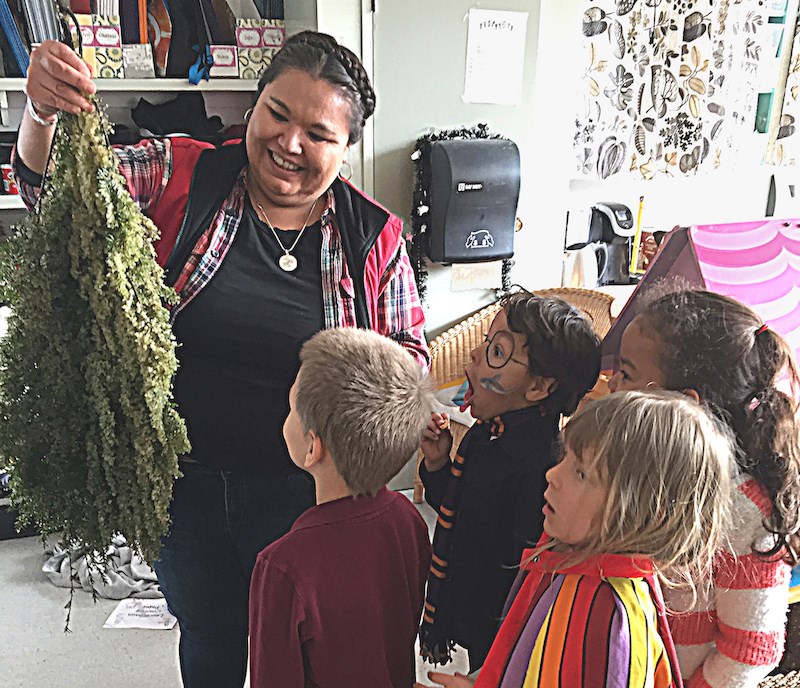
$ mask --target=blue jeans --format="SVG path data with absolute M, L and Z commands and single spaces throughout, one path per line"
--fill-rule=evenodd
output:
M 184 688 L 242 688 L 246 676 L 248 648 L 248 603 L 250 578 L 257 554 L 266 546 L 287 532 L 297 517 L 314 503 L 313 481 L 303 473 L 281 478 L 260 477 L 210 469 L 200 464 L 181 461 L 182 478 L 176 480 L 170 512 L 172 523 L 169 534 L 163 538 L 161 555 L 154 565 L 160 585 L 171 611 L 178 619 L 180 626 L 179 656 Z

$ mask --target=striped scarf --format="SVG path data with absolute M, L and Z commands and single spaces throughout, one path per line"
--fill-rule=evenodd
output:
M 437 523 L 434 534 L 432 561 L 427 584 L 427 589 L 420 634 L 420 653 L 424 660 L 435 664 L 446 664 L 452 660 L 452 651 L 455 643 L 449 636 L 451 629 L 445 628 L 437 613 L 438 609 L 448 604 L 448 566 L 452 545 L 452 536 L 458 513 L 462 491 L 462 478 L 470 443 L 481 435 L 493 440 L 503 435 L 504 425 L 500 417 L 496 417 L 489 421 L 477 420 L 475 425 L 462 440 L 457 453 L 451 464 L 450 478 L 439 508 Z
M 599 555 L 570 566 L 567 555 L 539 550 L 538 546 L 523 552 L 521 568 L 526 573 L 483 666 L 475 688 L 551 688 L 555 686 L 613 686 L 617 688 L 681 688 L 682 683 L 660 588 L 650 560 L 613 554 Z

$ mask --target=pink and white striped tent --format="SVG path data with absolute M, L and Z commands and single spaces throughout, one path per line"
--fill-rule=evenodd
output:
M 623 330 L 636 314 L 638 297 L 661 278 L 681 277 L 696 285 L 734 298 L 750 306 L 776 331 L 783 335 L 794 349 L 796 358 L 800 359 L 800 219 L 779 220 L 769 218 L 759 221 L 677 228 L 667 235 L 665 243 L 603 342 L 603 369 L 613 369 Z

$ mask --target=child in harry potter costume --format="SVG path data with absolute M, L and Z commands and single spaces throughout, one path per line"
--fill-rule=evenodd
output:
M 537 542 L 542 533 L 545 473 L 554 463 L 560 417 L 574 412 L 581 398 L 595 384 L 600 368 L 599 340 L 588 321 L 576 310 L 559 299 L 538 297 L 524 290 L 505 296 L 483 344 L 471 352 L 471 360 L 465 372 L 469 383 L 464 405 L 478 421 L 463 438 L 454 461 L 449 460 L 452 441 L 445 414 L 433 413 L 421 445 L 424 460 L 419 469 L 428 503 L 439 513 L 433 544 L 433 557 L 420 635 L 422 656 L 435 664 L 448 662 L 455 642 L 468 650 L 471 672 L 481 667 L 497 631 L 500 615 L 524 548 Z

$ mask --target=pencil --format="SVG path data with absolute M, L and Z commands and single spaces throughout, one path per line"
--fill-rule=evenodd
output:
M 640 196 L 637 218 L 636 232 L 635 232 L 629 271 L 630 275 L 641 274 L 645 271 L 638 268 L 638 262 L 641 240 L 642 225 L 641 225 L 643 210 L 643 206 L 644 196 Z

